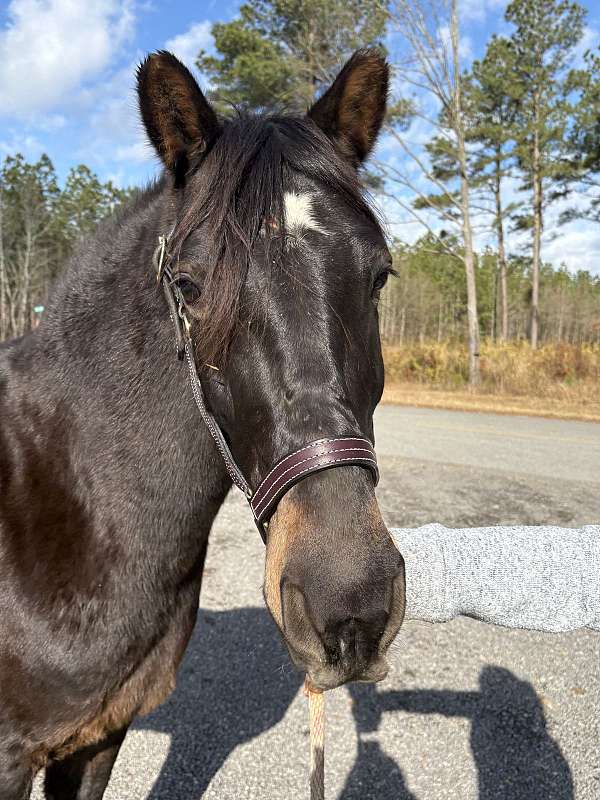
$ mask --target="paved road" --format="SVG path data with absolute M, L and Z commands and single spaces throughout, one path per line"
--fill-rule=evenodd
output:
M 327 798 L 343 800 L 595 800 L 600 797 L 600 636 L 585 632 L 552 636 L 490 627 L 465 619 L 436 627 L 414 622 L 405 625 L 394 651 L 394 673 L 382 685 L 345 688 L 328 694 Z M 198 626 L 180 672 L 177 689 L 168 702 L 130 730 L 105 800 L 289 800 L 307 797 L 308 730 L 299 677 L 294 674 L 261 600 L 263 549 L 241 498 L 231 495 L 222 511 L 211 541 Z M 456 526 L 551 522 L 575 526 L 600 520 L 600 425 L 384 406 L 377 415 L 377 430 L 382 479 L 378 496 L 390 525 L 416 525 L 433 520 Z

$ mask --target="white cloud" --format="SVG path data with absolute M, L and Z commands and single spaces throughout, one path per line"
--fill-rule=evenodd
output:
M 469 21 L 480 22 L 484 20 L 489 13 L 497 13 L 504 10 L 509 0 L 459 0 L 458 8 L 461 21 Z
M 200 50 L 208 50 L 212 49 L 214 43 L 211 33 L 211 22 L 207 20 L 190 25 L 189 29 L 183 33 L 171 38 L 165 42 L 165 49 L 171 52 L 179 58 L 187 67 L 192 68 Z
M 596 275 L 600 275 L 600 230 L 597 224 L 583 221 L 566 226 L 557 238 L 550 242 L 543 245 L 542 252 L 543 259 L 552 263 L 557 267 L 564 262 L 570 271 L 587 270 Z
M 134 23 L 133 0 L 95 0 L 89 3 L 78 0 L 12 0 L 7 11 L 8 22 L 0 34 L 0 62 L 3 66 L 0 75 L 0 113 L 15 117 L 30 118 L 37 113 L 55 107 L 86 80 L 102 71 L 122 44 L 131 38 Z
M 141 168 L 147 180 L 159 169 L 159 162 L 155 152 L 149 143 L 139 116 L 135 86 L 136 68 L 146 54 L 138 52 L 130 63 L 107 75 L 100 83 L 83 88 L 72 96 L 72 113 L 78 113 L 85 121 L 85 132 L 76 156 L 102 173 L 106 170 L 116 168 L 121 182 L 128 182 L 128 176 L 132 171 L 139 175 Z M 211 48 L 212 40 L 209 21 L 192 24 L 188 30 L 167 40 L 162 46 L 176 55 L 192 69 L 199 50 Z
M 135 90 L 135 79 L 137 64 L 143 59 L 140 52 L 135 60 L 115 72 L 97 85 L 80 93 L 73 101 L 80 106 L 79 110 L 85 121 L 85 132 L 76 156 L 102 172 L 107 169 L 114 168 L 115 164 L 136 165 L 148 163 L 150 173 L 153 169 L 151 163 L 155 158 L 154 152 L 147 141 L 139 115 Z
M 585 26 L 583 32 L 581 39 L 575 48 L 573 61 L 569 65 L 569 67 L 583 68 L 585 64 L 584 57 L 585 53 L 588 51 L 597 49 L 600 44 L 600 32 L 589 26 Z
M 37 137 L 31 134 L 23 133 L 23 131 L 11 129 L 9 132 L 9 137 L 0 142 L 0 157 L 14 155 L 20 152 L 28 161 L 34 161 L 38 159 L 44 150 L 43 145 Z
M 115 160 L 119 162 L 124 161 L 131 163 L 144 163 L 153 159 L 156 156 L 150 144 L 145 140 L 139 139 L 128 145 L 122 145 L 116 148 L 115 153 Z
M 469 62 L 473 57 L 473 51 L 472 42 L 469 36 L 461 35 L 458 42 L 459 60 Z M 452 44 L 450 28 L 448 25 L 441 25 L 438 31 L 439 40 L 445 49 L 449 60 L 452 58 Z

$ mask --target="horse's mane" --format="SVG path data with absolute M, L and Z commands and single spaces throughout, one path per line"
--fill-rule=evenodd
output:
M 302 176 L 317 182 L 324 190 L 342 200 L 353 211 L 378 225 L 376 216 L 366 200 L 356 172 L 338 155 L 329 139 L 308 119 L 278 116 L 239 115 L 225 123 L 223 131 L 194 177 L 189 199 L 174 233 L 172 252 L 177 259 L 187 238 L 202 224 L 210 233 L 210 247 L 202 285 L 201 340 L 198 344 L 206 361 L 222 361 L 228 349 L 239 315 L 241 293 L 261 229 L 264 243 L 269 250 L 268 264 L 276 263 L 283 240 L 279 226 L 283 218 L 284 193 L 294 186 L 293 178 Z M 265 220 L 273 220 L 276 224 L 264 226 Z

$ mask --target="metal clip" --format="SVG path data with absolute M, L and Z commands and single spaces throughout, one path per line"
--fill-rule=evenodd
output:
M 191 324 L 187 315 L 185 304 L 180 298 L 178 301 L 178 314 L 183 323 L 186 335 L 189 340 L 191 331 Z
M 166 262 L 166 258 L 168 239 L 168 235 L 161 234 L 158 238 L 159 243 L 154 252 L 153 257 L 153 264 L 156 270 L 157 276 L 157 281 L 159 284 L 162 279 Z

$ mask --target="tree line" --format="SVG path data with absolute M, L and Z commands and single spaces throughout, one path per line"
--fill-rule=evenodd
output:
M 111 213 L 130 194 L 129 190 L 119 189 L 110 181 L 104 183 L 85 165 L 73 166 L 61 188 L 52 161 L 45 154 L 35 163 L 28 163 L 21 154 L 6 157 L 0 167 L 0 340 L 22 335 L 35 325 L 43 311 L 50 285 L 79 240 L 95 229 L 99 221 Z
M 462 247 L 458 237 L 447 237 L 443 247 L 437 237 L 427 233 L 412 245 L 396 243 L 393 253 L 398 275 L 382 294 L 379 311 L 382 339 L 386 344 L 399 345 L 415 342 L 423 344 L 428 341 L 459 341 L 464 339 L 467 315 L 467 292 Z M 587 343 L 600 344 L 600 275 L 595 276 L 586 270 L 571 272 L 564 266 L 556 269 L 550 264 L 542 263 L 540 270 L 540 342 L 558 342 L 579 345 Z M 505 288 L 501 293 L 499 278 L 501 271 L 499 253 L 491 247 L 473 255 L 478 292 L 479 323 L 481 335 L 492 341 L 528 339 L 530 332 L 531 266 L 529 258 L 522 256 L 507 256 L 504 265 Z

